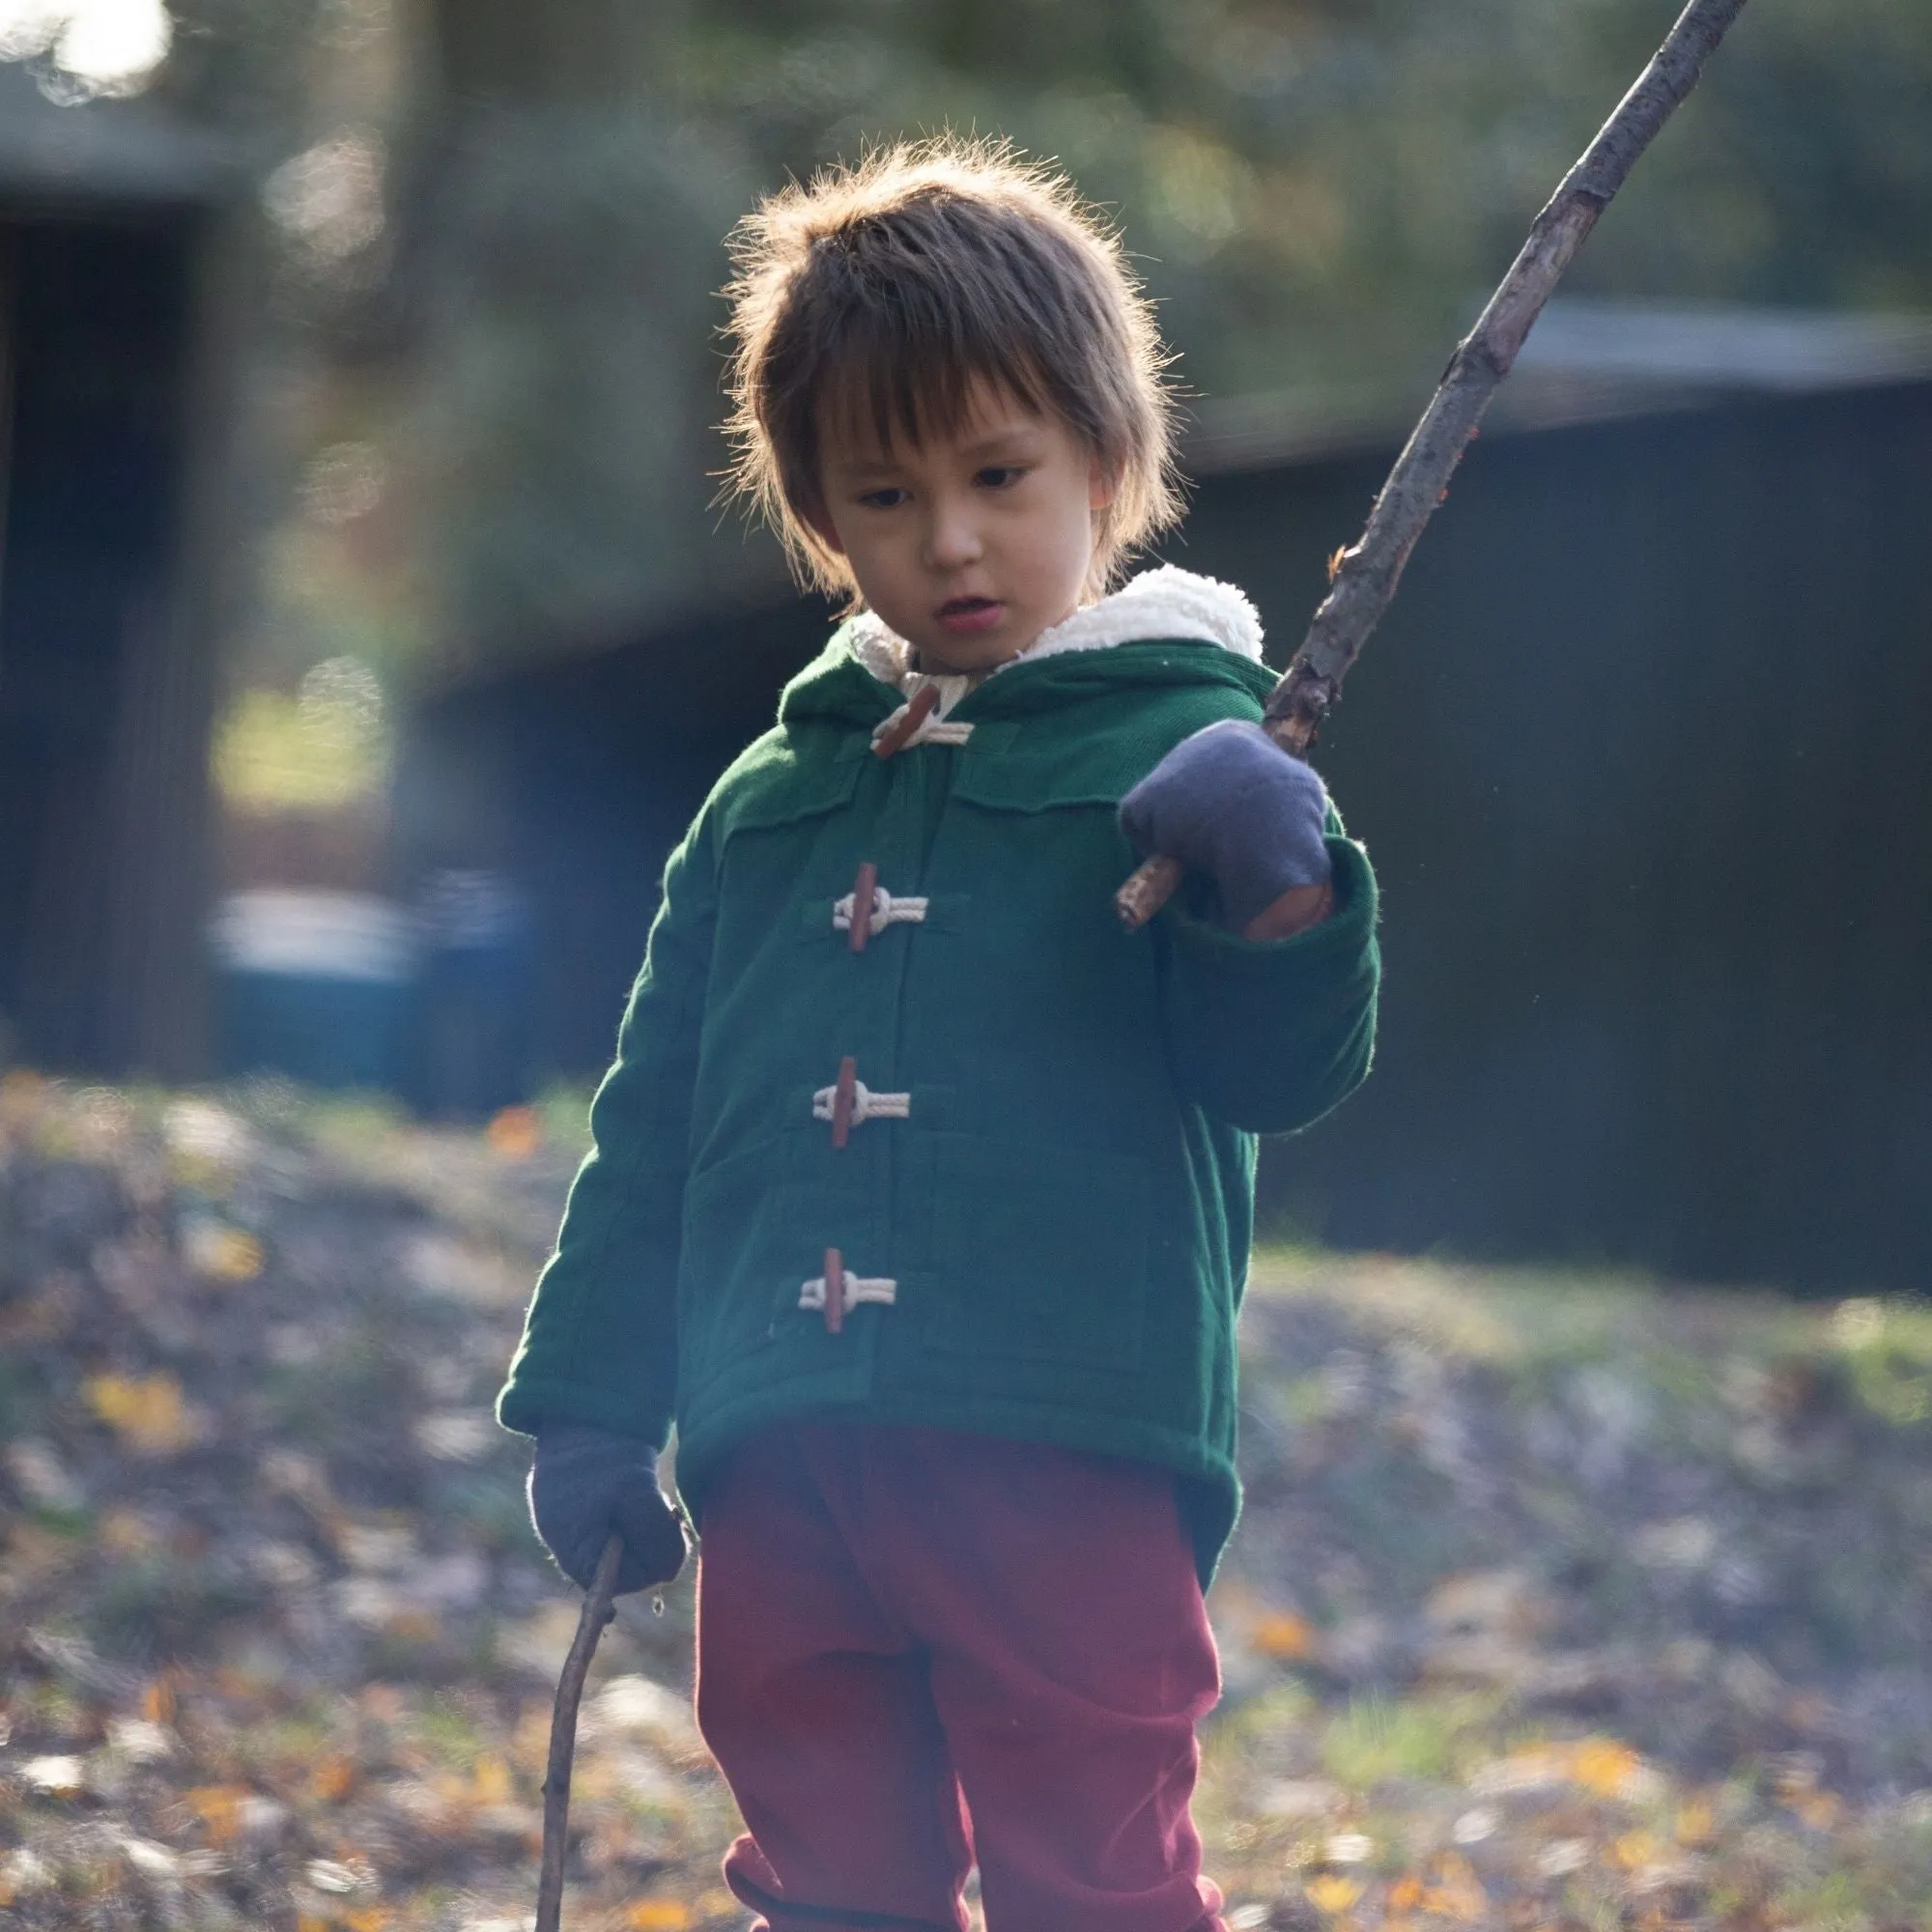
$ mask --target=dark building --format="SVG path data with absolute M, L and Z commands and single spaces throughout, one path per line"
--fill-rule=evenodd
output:
M 1376 1074 L 1336 1119 L 1266 1154 L 1269 1199 L 1284 1216 L 1341 1245 L 1622 1264 L 1677 1275 L 1828 1289 L 1932 1289 L 1932 781 L 1923 747 L 1932 720 L 1932 331 L 1880 324 L 1572 308 L 1465 460 L 1316 756 L 1383 879 L 1388 998 Z M 1276 464 L 1250 443 L 1248 466 L 1204 482 L 1184 559 L 1248 584 L 1288 656 L 1321 586 L 1325 553 L 1358 531 L 1387 453 Z
M 1376 1075 L 1338 1116 L 1264 1154 L 1264 1204 L 1276 1222 L 1344 1245 L 1625 1264 L 1675 1274 L 1811 1288 L 1932 1288 L 1932 337 L 1908 325 L 1577 305 L 1551 311 L 1425 540 L 1316 757 L 1384 879 L 1387 996 Z M 404 817 L 519 878 L 539 908 L 538 1051 L 548 1066 L 589 1074 L 603 1065 L 651 913 L 661 857 L 723 761 L 769 721 L 777 684 L 823 639 L 824 612 L 781 604 L 761 615 L 689 626 L 539 665 L 427 701 L 413 723 Z M 1170 560 L 1241 582 L 1257 600 L 1284 663 L 1321 590 L 1325 555 L 1357 534 L 1393 450 L 1385 403 L 1232 404 L 1203 426 L 1194 510 Z
M 514 884 L 530 905 L 536 939 L 528 1036 L 535 1068 L 580 1076 L 600 1070 L 610 1056 L 624 994 L 639 963 L 665 858 L 721 769 L 771 722 L 781 683 L 822 645 L 831 614 L 823 605 L 776 592 L 769 606 L 696 619 L 602 648 L 576 650 L 440 693 L 419 703 L 407 722 L 395 802 L 401 875 L 417 893 L 445 868 L 483 867 Z
M 208 885 L 207 749 L 214 682 L 215 606 L 223 582 L 220 505 L 237 360 L 232 209 L 244 177 L 212 142 L 140 103 L 54 108 L 17 66 L 0 68 L 0 1020 L 20 1056 L 52 1066 L 184 1077 L 204 1067 L 202 934 Z

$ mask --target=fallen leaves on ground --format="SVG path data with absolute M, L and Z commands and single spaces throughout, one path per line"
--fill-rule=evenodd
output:
M 1244 1324 L 1246 1518 L 1213 1601 L 1228 1690 L 1207 1731 L 1201 1815 L 1236 1929 L 1833 1928 L 1894 1932 L 1932 1921 L 1932 1319 L 1877 1298 L 1808 1310 L 1766 1297 L 1663 1294 L 1614 1282 L 1283 1254 L 1259 1266 Z M 478 1134 L 413 1127 L 368 1104 L 319 1101 L 269 1081 L 197 1094 L 75 1087 L 14 1072 L 0 1083 L 0 1909 L 20 1928 L 248 1928 L 248 1932 L 520 1932 L 530 1923 L 552 1692 L 578 1605 L 529 1539 L 520 1492 L 527 1453 L 488 1413 L 579 1151 L 544 1110 L 518 1110 Z M 629 1598 L 598 1655 L 580 1733 L 567 1923 L 584 1932 L 706 1932 L 746 1922 L 716 1875 L 736 1820 L 692 1722 L 689 1578 L 651 1605 Z

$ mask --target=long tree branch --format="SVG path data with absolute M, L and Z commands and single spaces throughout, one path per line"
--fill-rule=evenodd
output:
M 579 1625 L 560 1675 L 554 1706 L 546 1778 L 543 1785 L 544 1818 L 535 1932 L 558 1932 L 568 1846 L 568 1810 L 579 1709 L 587 1673 L 603 1630 L 612 1620 L 615 1586 L 623 1556 L 623 1539 L 614 1533 L 608 1537 L 582 1610 Z
M 1306 754 L 1347 674 L 1391 600 L 1414 545 L 1439 502 L 1484 412 L 1565 270 L 1650 142 L 1690 91 L 1747 0 L 1690 0 L 1663 43 L 1537 217 L 1517 257 L 1468 336 L 1459 346 L 1427 408 L 1381 489 L 1361 537 L 1340 554 L 1325 595 L 1293 660 L 1267 701 L 1264 724 L 1277 742 L 1298 756 Z M 1138 869 L 1117 895 L 1116 905 L 1129 929 L 1145 923 L 1175 890 L 1182 870 L 1172 859 L 1154 858 Z

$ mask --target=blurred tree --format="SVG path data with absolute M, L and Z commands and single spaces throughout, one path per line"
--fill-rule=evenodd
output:
M 1090 195 L 1119 212 L 1192 389 L 1208 395 L 1366 381 L 1423 386 L 1555 182 L 1662 37 L 1670 13 L 1613 0 L 1462 0 L 1452 9 L 1370 0 L 710 0 L 705 7 L 562 0 L 538 11 L 497 0 L 439 0 L 431 9 L 440 131 L 417 226 L 425 431 L 436 455 L 460 649 L 489 655 L 717 592 L 747 570 L 737 548 L 702 542 L 716 390 L 720 236 L 761 189 L 877 140 L 943 126 L 996 130 L 1066 164 Z M 1918 0 L 1756 0 L 1688 111 L 1657 145 L 1572 274 L 1576 290 L 1813 304 L 1932 305 L 1932 13 Z
M 705 472 L 718 467 L 713 293 L 724 270 L 720 242 L 753 186 L 710 130 L 672 120 L 658 79 L 674 65 L 681 11 L 599 0 L 531 10 L 507 0 L 432 0 L 424 7 L 413 145 L 402 160 L 404 350 L 411 371 L 407 439 L 424 491 L 444 595 L 440 626 L 449 655 L 462 662 L 636 622 L 643 610 L 719 593 L 744 567 L 714 545 Z
M 156 74 L 153 95 L 190 117 L 255 138 L 269 166 L 279 159 L 290 131 L 305 120 L 315 80 L 315 44 L 341 31 L 341 19 L 350 10 L 346 0 L 168 0 L 172 29 L 167 59 Z
M 667 42 L 683 26 L 683 9 L 626 0 L 577 0 L 563 7 L 533 9 L 519 0 L 432 0 L 427 18 L 439 80 L 451 97 L 507 104 L 545 100 L 567 106 L 636 99 L 665 56 Z
M 282 372 L 309 359 L 276 393 L 292 424 L 287 483 L 261 500 L 304 503 L 272 538 L 266 648 L 284 675 L 348 650 L 400 663 L 438 634 L 459 659 L 511 653 L 762 581 L 777 568 L 768 548 L 711 542 L 721 236 L 765 187 L 877 139 L 948 126 L 1000 132 L 1064 164 L 1123 221 L 1192 389 L 1207 396 L 1366 382 L 1422 388 L 1548 190 L 1665 30 L 1672 0 L 1460 0 L 1452 7 L 1361 0 L 170 0 L 159 68 L 115 80 L 58 71 L 89 5 L 47 4 L 0 41 L 0 53 L 35 60 L 57 99 L 140 89 L 244 139 L 258 157 L 274 239 Z M 1932 307 L 1932 10 L 1921 0 L 1754 0 L 1691 105 L 1647 157 L 1572 273 L 1574 290 L 1804 304 Z M 344 448 L 368 449 L 389 479 L 387 505 L 358 520 L 317 519 L 295 480 Z
M 1076 0 L 949 0 L 916 9 L 885 0 L 717 0 L 690 21 L 676 81 L 680 105 L 739 129 L 762 173 L 802 169 L 875 135 L 944 122 L 996 128 L 1065 161 L 1090 193 L 1120 208 L 1197 383 L 1222 392 L 1310 377 L 1379 371 L 1419 353 L 1434 361 L 1475 293 L 1490 287 L 1542 201 L 1662 36 L 1671 13 L 1616 0 L 1462 0 L 1452 9 L 1358 0 L 1130 0 L 1102 10 Z M 1932 11 L 1913 0 L 1756 0 L 1687 113 L 1647 160 L 1576 270 L 1577 288 L 1788 302 L 1932 303 Z

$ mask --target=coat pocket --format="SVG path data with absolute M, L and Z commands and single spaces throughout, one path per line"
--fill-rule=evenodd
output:
M 1137 1156 L 1057 1145 L 996 1142 L 966 1134 L 932 1136 L 939 1194 L 934 1206 L 935 1273 L 925 1300 L 926 1346 L 945 1352 L 1122 1372 L 1140 1367 L 1146 1309 L 1150 1215 L 1148 1161 Z
M 960 802 L 993 810 L 1032 813 L 1070 808 L 1100 808 L 1110 810 L 1157 759 L 1136 743 L 1121 745 L 1106 737 L 1097 736 L 1040 746 L 1015 747 L 991 756 L 975 744 L 953 779 L 952 796 Z
M 787 1289 L 795 1299 L 799 1278 L 794 1237 L 786 1224 L 784 1191 L 780 1184 L 785 1144 L 775 1137 L 728 1155 L 694 1176 L 687 1186 L 678 1282 L 681 1378 L 689 1387 L 704 1382 L 769 1340 Z

